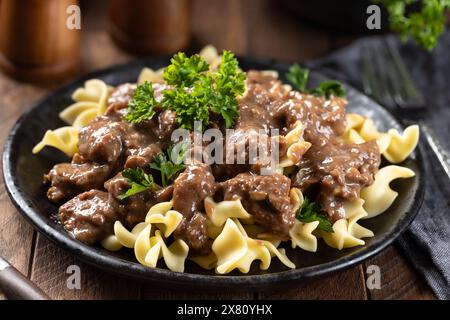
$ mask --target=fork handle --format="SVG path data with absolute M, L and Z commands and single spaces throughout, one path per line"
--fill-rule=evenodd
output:
M 46 294 L 32 282 L 18 271 L 18 270 L 8 263 L 7 261 L 0 257 L 0 288 L 7 298 L 13 300 L 50 300 L 50 297 Z

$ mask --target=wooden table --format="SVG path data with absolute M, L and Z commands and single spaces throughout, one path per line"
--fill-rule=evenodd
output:
M 89 266 L 57 247 L 31 228 L 12 205 L 6 193 L 4 185 L 0 182 L 0 254 L 55 299 L 198 299 L 202 298 L 227 299 L 434 299 L 434 295 L 423 281 L 411 268 L 395 247 L 391 246 L 377 256 L 354 268 L 318 280 L 300 284 L 294 289 L 281 291 L 233 293 L 224 291 L 214 294 L 205 294 L 201 292 L 175 292 L 168 290 L 154 289 L 149 285 L 111 275 Z M 259 57 L 271 57 L 288 61 L 301 61 L 322 56 L 338 47 L 351 41 L 355 36 L 336 36 L 302 24 L 279 10 L 266 0 L 194 0 L 193 5 L 193 44 L 199 48 L 208 43 L 216 45 L 219 49 L 226 48 L 241 54 Z M 120 50 L 114 46 L 105 30 L 103 3 L 95 0 L 95 5 L 89 4 L 89 8 L 83 8 L 82 65 L 81 73 L 128 61 L 135 57 Z M 44 88 L 17 82 L 0 74 L 0 147 L 18 116 L 34 101 L 48 93 L 53 88 Z M 366 290 L 366 267 L 373 264 L 381 268 L 381 290 Z M 69 290 L 66 285 L 68 265 L 80 265 L 82 278 L 81 290 Z

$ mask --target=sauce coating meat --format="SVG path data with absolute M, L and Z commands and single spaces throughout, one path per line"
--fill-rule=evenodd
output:
M 240 199 L 244 207 L 252 216 L 254 221 L 285 240 L 295 221 L 295 206 L 290 197 L 291 187 L 297 187 L 323 207 L 332 222 L 343 217 L 342 202 L 357 198 L 362 188 L 373 183 L 373 178 L 380 164 L 380 154 L 375 141 L 359 144 L 346 144 L 342 138 L 345 128 L 345 99 L 337 97 L 326 99 L 290 90 L 271 74 L 250 70 L 247 74 L 245 94 L 238 99 L 239 116 L 236 120 L 233 134 L 225 144 L 223 163 L 206 164 L 194 162 L 187 163 L 185 169 L 165 188 L 158 186 L 121 200 L 121 195 L 130 188 L 130 182 L 121 174 L 125 168 L 142 168 L 148 175 L 153 173 L 149 165 L 159 153 L 168 149 L 172 132 L 177 128 L 176 114 L 168 110 L 156 110 L 153 118 L 136 125 L 126 122 L 123 118 L 136 89 L 136 84 L 125 84 L 118 87 L 111 93 L 107 101 L 107 112 L 79 131 L 79 154 L 75 155 L 71 163 L 56 164 L 44 178 L 45 182 L 49 183 L 48 198 L 55 202 L 68 201 L 59 208 L 60 219 L 66 229 L 77 239 L 89 244 L 96 244 L 113 232 L 113 223 L 119 219 L 128 229 L 144 220 L 149 208 L 159 202 L 173 200 L 173 207 L 184 216 L 174 233 L 175 238 L 185 240 L 193 254 L 209 254 L 211 245 L 207 233 L 207 221 L 203 205 L 205 197 L 213 196 L 217 201 Z M 271 139 L 278 139 L 280 156 L 287 151 L 285 136 L 299 121 L 303 124 L 302 138 L 312 144 L 311 148 L 303 154 L 293 173 L 288 176 L 278 173 L 262 175 L 266 159 L 273 153 Z M 252 135 L 268 143 L 250 164 L 248 148 Z M 162 91 L 169 86 L 162 84 L 154 84 L 155 100 L 160 101 Z M 226 164 L 226 153 L 230 151 L 234 164 Z M 245 163 L 235 163 L 243 151 Z M 273 135 L 273 129 L 278 130 L 279 135 Z M 220 128 L 225 135 L 226 128 Z
M 47 197 L 54 202 L 59 202 L 63 200 L 74 196 L 81 192 L 93 189 L 100 188 L 111 172 L 111 167 L 108 165 L 104 165 L 91 162 L 88 161 L 78 154 L 76 154 L 71 163 L 63 163 L 55 165 L 44 177 L 44 182 L 52 184 L 48 190 Z
M 371 141 L 361 144 L 347 144 L 343 142 L 342 136 L 345 130 L 345 108 L 346 100 L 336 97 L 326 100 L 322 97 L 303 95 L 298 92 L 292 91 L 285 102 L 281 105 L 279 113 L 286 111 L 287 126 L 292 127 L 299 119 L 304 127 L 303 138 L 312 144 L 311 148 L 304 154 L 299 165 L 299 171 L 293 179 L 293 186 L 298 187 L 305 193 L 314 188 L 318 189 L 317 201 L 327 213 L 332 222 L 344 217 L 344 211 L 342 205 L 343 201 L 356 199 L 361 189 L 373 183 L 373 175 L 377 171 L 381 161 L 379 149 L 375 141 Z
M 59 216 L 64 228 L 72 234 L 77 239 L 88 244 L 94 244 L 102 240 L 108 235 L 112 233 L 114 221 L 118 220 L 117 210 L 118 204 L 107 192 L 96 190 L 91 190 L 80 194 L 61 206 L 59 210 Z
M 370 141 L 363 144 L 347 144 L 336 142 L 331 142 L 321 147 L 313 146 L 303 157 L 300 163 L 298 172 L 293 180 L 293 185 L 306 192 L 310 187 L 319 186 L 317 200 L 330 217 L 332 222 L 345 217 L 345 213 L 342 206 L 343 200 L 354 200 L 358 198 L 361 188 L 373 184 L 373 174 L 378 168 L 380 164 L 380 155 L 378 151 L 378 147 L 375 141 Z
M 224 199 L 229 200 L 240 199 L 244 207 L 253 217 L 256 222 L 269 229 L 283 238 L 287 238 L 289 231 L 293 225 L 295 218 L 294 205 L 290 199 L 290 188 L 291 182 L 289 178 L 281 174 L 276 174 L 264 176 L 247 173 L 242 173 L 231 179 L 220 184 Z
M 206 219 L 203 213 L 203 202 L 206 197 L 211 196 L 215 193 L 216 186 L 214 177 L 209 166 L 205 164 L 190 164 L 186 169 L 174 182 L 173 201 L 174 209 L 183 214 L 183 219 L 175 233 L 175 237 L 183 239 L 190 247 L 196 251 L 201 251 L 204 247 L 208 239 L 206 227 Z

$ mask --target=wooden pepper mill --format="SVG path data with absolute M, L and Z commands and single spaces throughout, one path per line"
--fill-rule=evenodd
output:
M 127 50 L 140 54 L 170 54 L 183 49 L 188 45 L 190 36 L 190 0 L 135 0 L 131 1 L 127 0 L 110 0 L 109 14 L 110 20 L 110 33 L 115 43 L 119 46 Z
M 78 70 L 80 57 L 80 30 L 73 23 L 73 14 L 77 14 L 74 5 L 78 5 L 78 0 L 0 0 L 0 68 L 9 75 L 17 79 L 30 82 L 53 82 L 62 80 L 70 76 Z

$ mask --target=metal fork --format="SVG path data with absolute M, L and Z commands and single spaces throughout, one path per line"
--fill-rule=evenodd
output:
M 393 38 L 388 38 L 384 37 L 374 41 L 368 41 L 363 48 L 362 58 L 363 80 L 363 88 L 365 93 L 374 98 L 401 118 L 405 124 L 411 123 L 412 118 L 417 119 L 417 113 L 421 110 L 425 110 L 425 100 L 422 93 L 416 87 L 398 50 Z M 446 151 L 442 148 L 431 128 L 421 121 L 418 121 L 421 128 L 422 134 L 444 170 L 450 181 L 450 157 Z

